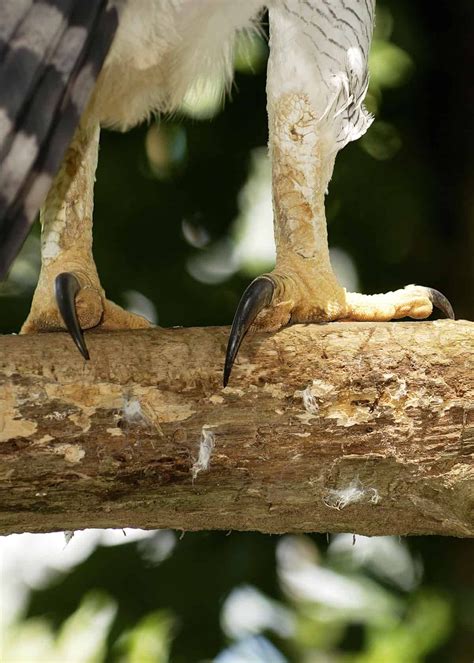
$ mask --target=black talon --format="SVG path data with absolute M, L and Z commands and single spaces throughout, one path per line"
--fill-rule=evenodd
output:
M 249 328 L 261 310 L 270 305 L 274 293 L 275 285 L 269 277 L 262 276 L 256 279 L 247 287 L 242 296 L 238 306 L 234 317 L 227 347 L 223 380 L 224 387 L 226 387 L 230 376 L 233 365 L 243 339 Z
M 434 306 L 440 310 L 446 317 L 454 320 L 455 316 L 453 308 L 449 301 L 442 293 L 435 289 L 431 288 L 426 288 L 429 298 Z
M 63 272 L 58 275 L 55 280 L 55 291 L 57 304 L 64 323 L 74 342 L 84 358 L 89 361 L 89 354 L 78 319 L 75 304 L 75 298 L 80 289 L 80 285 L 78 280 L 75 275 L 69 272 Z

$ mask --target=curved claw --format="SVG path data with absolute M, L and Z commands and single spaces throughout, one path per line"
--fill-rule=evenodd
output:
M 251 325 L 261 310 L 270 305 L 274 294 L 275 286 L 272 280 L 268 277 L 262 276 L 251 282 L 244 292 L 238 306 L 234 317 L 227 347 L 223 380 L 224 387 L 226 387 L 228 382 L 233 365 L 243 339 Z
M 440 310 L 446 317 L 454 320 L 455 316 L 453 308 L 451 304 L 447 298 L 439 291 L 435 289 L 426 287 L 428 294 L 429 298 L 434 306 Z
M 58 308 L 65 325 L 75 344 L 85 359 L 89 360 L 89 354 L 78 319 L 75 303 L 75 298 L 81 287 L 79 281 L 73 273 L 67 272 L 63 272 L 58 275 L 55 280 L 55 291 Z

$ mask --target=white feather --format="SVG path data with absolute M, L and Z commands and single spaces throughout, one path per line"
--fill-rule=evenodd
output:
M 274 2 L 270 8 L 270 20 L 271 28 L 269 76 L 267 86 L 270 108 L 283 93 L 302 93 L 307 95 L 317 117 L 319 140 L 325 143 L 328 156 L 333 155 L 351 141 L 360 137 L 371 124 L 372 118 L 362 104 L 368 87 L 368 60 L 373 24 L 373 1 L 367 0 L 288 0 Z
M 118 32 L 96 88 L 89 112 L 94 120 L 124 129 L 136 124 L 154 112 L 171 111 L 176 109 L 192 86 L 200 82 L 216 81 L 228 85 L 232 79 L 233 49 L 238 31 L 256 28 L 258 14 L 264 4 L 259 0 L 141 0 L 126 0 L 122 5 Z
M 227 86 L 232 79 L 233 49 L 237 33 L 242 30 L 257 29 L 259 15 L 266 5 L 270 7 L 271 27 L 271 54 L 267 89 L 270 109 L 276 97 L 288 92 L 303 92 L 309 96 L 318 118 L 320 138 L 327 144 L 329 153 L 333 154 L 365 132 L 373 120 L 362 105 L 368 85 L 367 61 L 372 32 L 374 0 L 271 0 L 266 3 L 259 0 L 116 0 L 121 8 L 119 29 L 96 88 L 90 110 L 94 120 L 124 129 L 138 123 L 154 112 L 175 110 L 193 86 L 214 81 L 221 87 L 223 81 Z

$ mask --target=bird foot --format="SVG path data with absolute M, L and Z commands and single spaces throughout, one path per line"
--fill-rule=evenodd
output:
M 427 318 L 432 312 L 434 306 L 441 310 L 447 317 L 454 319 L 454 313 L 450 303 L 442 293 L 427 287 L 413 285 L 391 292 L 373 295 L 346 292 L 338 283 L 332 271 L 320 272 L 316 279 L 310 268 L 293 271 L 275 270 L 254 280 L 247 288 L 242 296 L 233 321 L 227 349 L 224 372 L 224 386 L 226 386 L 241 343 L 249 328 L 262 331 L 275 331 L 289 324 L 296 323 L 314 323 L 340 320 L 355 321 L 386 321 L 408 317 L 419 319 Z
M 442 293 L 432 288 L 412 284 L 398 290 L 380 294 L 370 295 L 364 295 L 357 293 L 346 293 L 347 313 L 343 319 L 357 321 L 388 321 L 407 317 L 415 319 L 424 319 L 430 316 L 434 308 L 438 308 L 446 317 L 454 319 L 454 312 L 450 303 Z
M 152 326 L 145 318 L 126 311 L 111 301 L 105 298 L 105 294 L 99 283 L 92 283 L 88 277 L 77 272 L 62 272 L 53 279 L 42 279 L 35 292 L 30 312 L 20 331 L 21 334 L 61 331 L 67 329 L 77 347 L 85 359 L 89 359 L 89 353 L 84 339 L 83 330 L 89 329 L 113 330 L 146 328 Z

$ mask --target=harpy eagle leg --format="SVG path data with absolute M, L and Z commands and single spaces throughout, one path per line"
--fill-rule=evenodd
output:
M 105 298 L 92 256 L 92 222 L 93 192 L 99 136 L 98 122 L 90 121 L 84 113 L 118 27 L 120 3 L 115 0 L 2 0 L 0 9 L 0 280 L 5 277 L 29 230 L 41 205 L 42 248 L 42 268 L 29 315 L 22 328 L 22 333 L 61 329 L 65 325 L 83 356 L 89 358 L 81 329 L 99 326 L 110 329 L 146 327 L 148 323 L 143 318 L 129 314 Z
M 420 319 L 428 317 L 435 305 L 448 317 L 454 318 L 452 307 L 444 295 L 430 288 L 412 285 L 396 291 L 372 296 L 346 292 L 339 284 L 330 263 L 324 205 L 325 196 L 337 153 L 344 145 L 362 135 L 373 121 L 362 105 L 368 86 L 367 62 L 374 17 L 374 0 L 288 0 L 270 6 L 270 52 L 267 85 L 275 235 L 277 254 L 276 264 L 272 272 L 256 279 L 246 290 L 237 309 L 228 344 L 224 372 L 224 387 L 228 381 L 242 339 L 249 328 L 272 331 L 294 322 L 325 322 L 337 320 L 385 321 L 406 317 Z
M 98 327 L 105 330 L 146 328 L 150 325 L 144 318 L 125 311 L 107 299 L 100 282 L 92 251 L 92 239 L 93 199 L 100 130 L 98 124 L 90 122 L 86 114 L 82 119 L 67 150 L 60 169 L 53 182 L 40 213 L 41 228 L 41 271 L 28 317 L 22 327 L 21 333 L 30 333 L 59 330 L 65 326 L 85 359 L 89 358 L 82 331 Z

